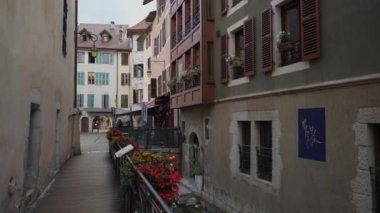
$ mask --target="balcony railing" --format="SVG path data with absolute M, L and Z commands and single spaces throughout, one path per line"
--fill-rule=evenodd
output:
M 110 146 L 110 155 L 114 165 L 117 176 L 120 178 L 122 177 L 121 173 L 121 169 L 128 161 L 133 167 L 135 172 L 136 172 L 133 185 L 124 188 L 123 201 L 123 212 L 142 212 L 161 213 L 165 212 L 168 213 L 172 213 L 172 211 L 167 204 L 159 194 L 153 187 L 141 171 L 135 166 L 130 158 L 126 155 L 119 158 L 114 157 L 117 150 Z
M 172 33 L 171 38 L 171 46 L 174 47 L 177 43 L 176 37 L 177 39 L 176 33 Z
M 157 128 L 151 129 L 139 128 L 119 127 L 118 129 L 123 132 L 123 134 L 137 143 L 141 146 L 147 149 L 152 148 L 179 148 L 180 136 L 180 130 L 177 128 Z
M 260 179 L 265 179 L 263 180 L 271 181 L 272 179 L 272 148 L 260 147 L 256 147 L 257 167 L 257 174 Z
M 177 38 L 176 43 L 179 43 L 183 38 L 183 36 L 182 27 L 180 28 L 179 29 L 177 33 Z
M 192 29 L 191 23 L 191 19 L 190 18 L 186 21 L 185 26 L 185 35 L 184 36 L 188 35 L 191 31 Z
M 198 26 L 198 25 L 200 22 L 200 13 L 199 8 L 196 8 L 194 13 L 193 14 L 193 23 L 192 27 L 193 29 Z
M 186 79 L 182 82 L 179 82 L 172 86 L 170 89 L 171 94 L 181 93 L 182 92 L 198 86 L 200 85 L 200 76 L 198 75 L 199 76 L 194 76 L 190 79 Z

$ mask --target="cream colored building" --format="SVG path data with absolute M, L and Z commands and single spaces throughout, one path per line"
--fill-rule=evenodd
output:
M 74 103 L 75 45 L 74 41 L 76 1 L 53 1 L 49 0 L 27 1 L 4 0 L 1 4 L 0 11 L 0 50 L 0 88 L 2 92 L 0 99 L 0 116 L 3 122 L 0 129 L 0 213 L 25 212 L 27 208 L 43 191 L 66 160 L 72 156 Z

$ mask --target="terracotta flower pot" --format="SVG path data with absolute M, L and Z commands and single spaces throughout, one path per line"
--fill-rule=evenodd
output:
M 292 43 L 291 42 L 287 42 L 287 43 L 282 44 L 279 49 L 281 52 L 285 52 L 293 50 L 293 48 L 294 48 Z

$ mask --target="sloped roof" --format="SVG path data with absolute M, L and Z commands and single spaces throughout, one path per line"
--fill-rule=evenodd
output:
M 150 25 L 150 23 L 149 23 L 144 19 L 135 25 L 129 28 L 128 29 L 128 36 L 135 34 L 140 34 L 144 32 Z
M 130 39 L 125 36 L 124 36 L 122 40 L 118 39 L 120 38 L 120 31 L 121 29 L 124 33 L 127 31 L 128 25 L 122 25 L 100 24 L 90 24 L 82 23 L 78 25 L 78 32 L 86 32 L 82 29 L 84 29 L 89 32 L 96 35 L 98 39 L 95 44 L 98 49 L 122 50 L 126 51 L 131 50 L 131 44 Z M 78 48 L 91 48 L 93 43 L 90 39 L 86 41 L 82 41 L 81 39 L 78 39 Z M 104 32 L 104 30 L 108 32 L 112 38 L 107 42 L 103 42 L 100 34 Z M 114 26 L 113 30 L 112 26 Z

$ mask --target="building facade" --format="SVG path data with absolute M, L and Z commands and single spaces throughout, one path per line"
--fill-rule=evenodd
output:
M 170 108 L 170 104 L 169 91 L 167 83 L 170 78 L 170 63 L 171 65 L 170 56 L 170 21 L 171 17 L 170 15 L 171 1 L 157 1 L 156 3 L 157 9 L 155 15 L 150 17 L 148 15 L 149 20 L 152 24 L 151 42 L 152 44 L 152 58 L 151 62 L 152 66 L 151 93 L 152 100 L 149 102 L 148 106 L 153 113 L 153 120 L 154 127 L 171 127 L 178 126 L 174 124 L 175 110 Z
M 1 172 L 0 181 L 0 213 L 26 212 L 28 208 L 44 190 L 65 161 L 73 154 L 74 120 L 75 113 L 74 108 L 75 68 L 75 16 L 76 6 L 75 1 L 52 1 L 46 0 L 22 3 L 11 0 L 3 1 L 0 10 L 0 30 L 3 34 L 0 39 L 1 52 L 0 67 L 0 87 L 3 92 L 0 99 L 0 116 L 5 121 L 0 128 L 0 166 Z
M 129 90 L 129 86 L 128 77 L 129 72 L 128 65 L 130 46 L 130 42 L 126 35 L 127 25 L 115 25 L 113 21 L 111 24 L 79 24 L 78 28 L 79 36 L 78 34 L 77 69 L 77 107 L 82 109 L 81 128 L 81 132 L 88 132 L 97 129 L 107 129 L 112 125 L 111 116 L 111 109 L 122 104 L 125 106 L 125 99 L 129 98 L 124 96 Z M 93 57 L 91 50 L 94 44 L 98 50 L 97 56 Z M 116 91 L 120 88 L 120 92 Z
M 214 105 L 207 109 L 191 107 L 182 110 L 182 122 L 186 122 L 185 132 L 187 136 L 193 132 L 197 135 L 203 152 L 204 184 L 201 196 L 227 212 L 377 212 L 380 205 L 378 201 L 379 191 L 377 187 L 379 159 L 378 155 L 380 116 L 380 67 L 376 60 L 378 48 L 380 48 L 378 14 L 379 2 L 368 1 L 358 4 L 346 1 L 292 0 L 259 1 L 255 0 L 225 1 L 215 1 L 214 13 L 215 25 L 214 41 L 215 91 Z M 190 159 L 193 152 L 184 150 L 185 158 Z
M 132 111 L 136 111 L 141 110 L 142 106 L 144 102 L 148 102 L 148 90 L 149 80 L 146 69 L 148 65 L 148 60 L 147 60 L 150 56 L 150 51 L 146 50 L 145 45 L 145 40 L 139 40 L 140 36 L 148 29 L 150 24 L 144 20 L 143 20 L 128 29 L 128 36 L 131 40 L 132 46 L 130 55 L 129 59 L 131 68 L 131 98 L 130 105 Z

